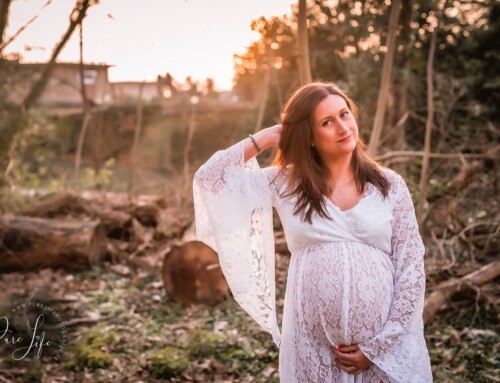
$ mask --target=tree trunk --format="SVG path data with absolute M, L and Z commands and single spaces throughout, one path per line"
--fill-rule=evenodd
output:
M 421 227 L 423 220 L 424 205 L 426 198 L 427 178 L 430 159 L 430 154 L 431 136 L 434 117 L 433 86 L 433 66 L 436 41 L 436 28 L 432 33 L 431 42 L 427 64 L 427 107 L 428 111 L 427 116 L 424 147 L 424 152 L 423 163 L 420 178 L 419 188 L 417 209 L 416 213 L 419 226 Z
M 64 268 L 70 270 L 83 270 L 103 260 L 106 249 L 106 242 L 104 228 L 97 221 L 89 222 L 33 218 L 18 216 L 1 216 L 0 221 L 0 272 L 7 272 L 21 270 L 31 270 L 48 267 L 57 268 Z
M 91 116 L 91 112 L 89 103 L 87 97 L 86 93 L 84 80 L 83 39 L 83 26 L 82 21 L 79 26 L 79 30 L 80 44 L 79 43 L 80 57 L 79 71 L 80 77 L 80 90 L 82 98 L 83 109 L 84 113 L 84 117 L 78 141 L 74 168 L 73 183 L 76 187 L 78 185 L 79 177 L 79 173 L 83 148 L 85 140 L 86 133 L 90 122 Z
M 183 201 L 189 193 L 190 188 L 192 183 L 190 173 L 190 165 L 189 154 L 191 150 L 192 142 L 194 136 L 194 132 L 196 127 L 196 103 L 191 102 L 191 110 L 188 131 L 183 156 L 183 183 L 184 181 L 182 197 Z
M 134 131 L 134 137 L 130 155 L 130 165 L 128 178 L 127 189 L 129 200 L 129 202 L 132 198 L 132 187 L 133 181 L 136 171 L 136 159 L 137 151 L 139 144 L 141 134 L 143 121 L 143 102 L 142 98 L 145 81 L 143 81 L 139 87 L 138 96 L 136 104 L 136 123 Z
M 299 0 L 298 27 L 298 63 L 300 84 L 303 85 L 307 84 L 311 82 L 311 73 L 309 55 L 308 40 L 307 17 L 306 10 L 307 12 L 307 0 Z
M 383 126 L 387 100 L 389 92 L 390 78 L 392 70 L 394 58 L 394 54 L 396 47 L 396 41 L 398 21 L 401 5 L 401 0 L 393 0 L 391 7 L 389 23 L 389 29 L 387 41 L 387 51 L 384 60 L 380 87 L 377 102 L 377 108 L 375 116 L 373 128 L 370 139 L 368 151 L 371 156 L 376 154 L 380 143 L 380 139 Z
M 5 32 L 7 28 L 8 22 L 9 9 L 11 2 L 11 0 L 1 0 L 0 3 L 0 55 L 1 57 L 2 53 L 4 38 Z
M 165 255 L 162 272 L 165 290 L 171 298 L 185 305 L 189 305 L 195 303 L 213 305 L 218 303 L 224 299 L 228 292 L 228 286 L 220 267 L 217 253 L 208 246 L 199 241 L 191 241 L 179 246 L 173 246 L 170 252 Z
M 130 242 L 139 243 L 143 242 L 141 230 L 138 226 L 134 227 L 134 218 L 142 225 L 149 227 L 154 227 L 158 224 L 159 218 L 159 209 L 152 205 L 133 205 L 122 210 L 112 210 L 107 207 L 85 199 L 75 193 L 69 192 L 62 192 L 44 198 L 29 209 L 23 211 L 23 215 L 32 217 L 65 219 L 69 217 L 76 219 L 80 217 L 89 217 L 92 219 L 99 219 L 105 231 L 107 237 Z
M 51 218 L 73 216 L 88 216 L 94 214 L 95 209 L 90 202 L 75 193 L 69 192 L 60 192 L 44 197 L 31 207 L 22 211 L 22 215 L 33 217 Z
M 257 119 L 254 131 L 255 134 L 262 129 L 262 126 L 266 107 L 269 93 L 269 88 L 271 77 L 272 69 L 273 71 L 271 60 L 271 55 L 268 51 L 268 66 L 263 82 L 263 86 L 261 92 L 258 112 Z M 268 47 L 267 49 L 269 50 L 272 48 Z

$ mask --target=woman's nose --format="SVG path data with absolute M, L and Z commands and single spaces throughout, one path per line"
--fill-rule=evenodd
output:
M 349 131 L 349 129 L 347 125 L 342 121 L 338 121 L 337 126 L 337 133 L 341 135 L 343 135 Z

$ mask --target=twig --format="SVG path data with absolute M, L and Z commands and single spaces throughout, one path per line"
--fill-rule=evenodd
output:
M 40 13 L 31 18 L 31 19 L 22 26 L 8 39 L 0 45 L 0 52 L 1 52 L 11 43 L 31 24 L 35 21 L 37 20 L 40 15 Z M 40 9 L 40 11 L 44 10 L 47 6 L 51 4 L 52 0 L 48 0 Z
M 108 316 L 104 316 L 96 318 L 76 318 L 54 325 L 46 326 L 45 329 L 48 330 L 55 330 L 60 328 L 64 325 L 66 328 L 75 326 L 83 324 L 91 324 L 107 320 L 113 317 L 113 315 L 106 315 Z
M 6 378 L 0 375 L 0 381 L 6 383 L 14 383 L 14 381 Z M 21 372 L 23 374 L 24 372 L 25 371 Z M 8 371 L 11 372 L 11 370 Z
M 500 159 L 500 156 L 496 156 L 488 154 L 454 153 L 429 153 L 429 158 L 434 159 L 458 159 L 462 158 L 481 159 Z M 382 154 L 374 157 L 378 161 L 384 161 L 395 158 L 402 157 L 424 157 L 424 151 L 393 151 Z
M 450 298 L 454 294 L 463 290 L 468 287 L 477 286 L 487 283 L 500 275 L 500 261 L 494 261 L 459 279 L 453 278 L 442 283 L 434 288 L 434 291 L 425 300 L 423 318 L 424 316 L 424 323 L 430 322 L 446 300 Z

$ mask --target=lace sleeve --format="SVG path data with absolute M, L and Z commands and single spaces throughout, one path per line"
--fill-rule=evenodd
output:
M 392 178 L 393 219 L 392 236 L 392 260 L 395 270 L 393 290 L 393 298 L 388 318 L 382 329 L 373 337 L 359 344 L 361 351 L 391 378 L 391 382 L 432 382 L 432 377 L 429 357 L 423 334 L 423 322 L 422 318 L 425 292 L 424 247 L 418 228 L 411 196 L 405 183 L 401 177 L 394 174 Z
M 198 239 L 214 249 L 218 254 L 221 267 L 235 299 L 246 312 L 264 329 L 272 334 L 274 342 L 279 346 L 280 335 L 277 323 L 275 304 L 275 259 L 272 210 L 272 193 L 267 176 L 254 157 L 244 163 L 244 141 L 240 141 L 228 148 L 217 152 L 195 172 L 193 183 L 193 194 L 195 213 L 196 234 Z

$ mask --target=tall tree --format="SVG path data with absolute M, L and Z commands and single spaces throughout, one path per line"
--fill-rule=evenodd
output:
M 307 18 L 307 0 L 299 0 L 298 23 L 298 58 L 299 76 L 301 85 L 303 85 L 311 82 L 311 73 L 309 57 L 308 35 Z
M 8 23 L 8 19 L 9 9 L 11 2 L 11 0 L 0 0 L 0 55 L 1 57 L 4 38 L 5 31 Z
M 88 127 L 90 123 L 91 115 L 91 107 L 88 99 L 86 93 L 84 75 L 83 41 L 83 23 L 81 22 L 79 26 L 79 45 L 80 61 L 79 65 L 80 83 L 80 89 L 82 98 L 83 112 L 84 117 L 77 145 L 74 168 L 73 183 L 76 185 L 79 180 L 79 173 L 82 154 L 85 138 Z
M 434 88 L 433 81 L 434 59 L 436 44 L 436 28 L 432 32 L 428 59 L 427 64 L 427 117 L 425 133 L 424 150 L 423 164 L 422 166 L 419 185 L 419 194 L 416 215 L 420 227 L 422 227 L 423 220 L 424 204 L 426 199 L 427 189 L 427 179 L 429 168 L 431 145 L 431 141 L 432 127 L 434 123 Z
M 384 60 L 380 86 L 377 102 L 377 108 L 376 112 L 368 150 L 369 154 L 374 155 L 377 153 L 384 121 L 386 106 L 390 89 L 390 81 L 394 58 L 394 54 L 396 47 L 396 40 L 399 16 L 401 5 L 401 0 L 392 0 L 389 23 L 389 30 L 386 47 L 387 47 L 386 53 Z

